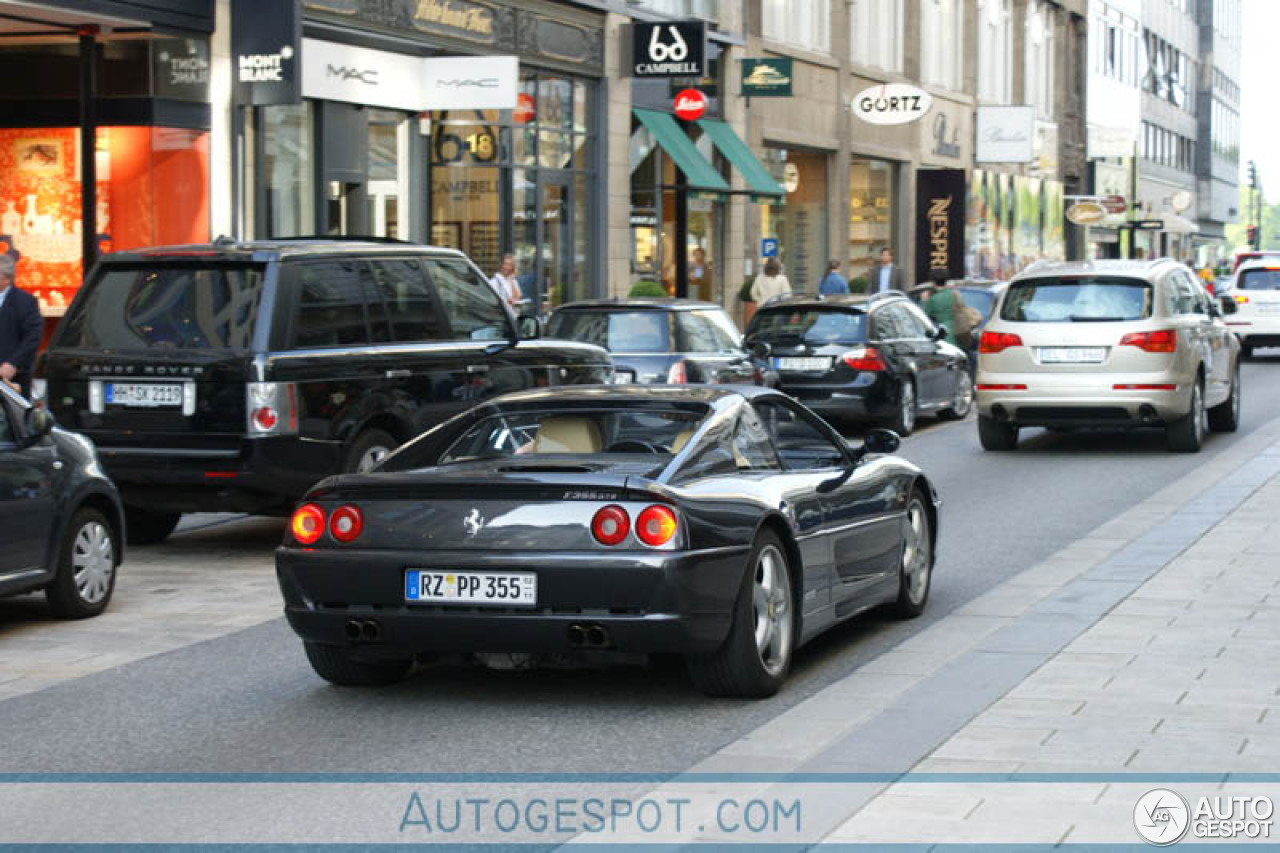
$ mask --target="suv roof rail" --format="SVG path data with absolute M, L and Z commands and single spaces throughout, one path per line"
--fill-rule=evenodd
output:
M 314 235 L 301 235 L 277 238 L 264 238 L 263 242 L 353 242 L 414 245 L 413 241 L 396 238 L 367 235 L 334 235 L 316 234 Z

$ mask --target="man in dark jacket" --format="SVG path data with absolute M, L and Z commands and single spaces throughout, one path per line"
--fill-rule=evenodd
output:
M 0 258 L 0 379 L 17 384 L 24 396 L 29 396 L 32 371 L 37 350 L 42 339 L 43 325 L 37 301 L 33 296 L 14 286 L 15 262 L 11 255 L 3 254 Z

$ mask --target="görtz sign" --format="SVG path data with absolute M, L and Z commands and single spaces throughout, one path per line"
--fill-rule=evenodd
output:
M 928 92 L 917 87 L 903 84 L 882 84 L 865 89 L 854 96 L 850 104 L 851 111 L 862 120 L 874 125 L 894 125 L 910 123 L 926 116 L 932 105 L 932 97 Z

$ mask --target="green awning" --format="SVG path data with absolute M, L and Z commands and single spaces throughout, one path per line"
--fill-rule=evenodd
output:
M 786 193 L 783 187 L 777 183 L 767 169 L 729 125 L 721 121 L 710 119 L 700 119 L 698 123 L 722 154 L 744 178 L 750 188 L 751 194 L 757 196 L 784 197 Z
M 684 174 L 688 187 L 693 190 L 729 192 L 730 188 L 723 178 L 700 152 L 671 115 L 647 109 L 633 108 L 633 114 L 655 137 L 659 146 L 668 154 Z

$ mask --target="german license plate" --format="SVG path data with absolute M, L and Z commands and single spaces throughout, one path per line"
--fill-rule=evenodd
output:
M 537 598 L 537 576 L 532 573 L 463 572 L 409 569 L 406 573 L 405 598 L 406 602 L 510 606 L 535 606 Z
M 1106 347 L 1043 347 L 1039 349 L 1041 363 L 1048 364 L 1095 364 L 1105 361 Z
M 183 385 L 179 383 L 125 383 L 107 382 L 104 389 L 105 404 L 130 407 L 180 407 L 183 402 Z
M 830 369 L 831 363 L 830 357 L 781 357 L 776 360 L 778 369 L 790 371 L 825 371 Z

